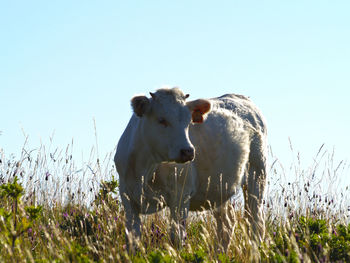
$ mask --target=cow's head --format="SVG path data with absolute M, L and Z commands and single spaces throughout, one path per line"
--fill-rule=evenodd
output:
M 144 96 L 135 96 L 131 101 L 132 107 L 134 112 L 141 120 L 140 124 L 143 133 L 142 137 L 158 161 L 165 162 L 172 162 L 183 163 L 194 160 L 195 150 L 189 138 L 189 126 L 191 122 L 196 123 L 202 123 L 204 119 L 204 115 L 210 111 L 211 105 L 209 101 L 202 99 L 186 102 L 189 95 L 184 95 L 180 89 L 176 88 L 170 89 L 162 89 L 158 90 L 154 93 L 150 93 L 151 99 Z

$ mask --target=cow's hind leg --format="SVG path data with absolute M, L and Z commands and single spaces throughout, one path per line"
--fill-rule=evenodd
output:
M 262 139 L 258 134 L 253 139 L 251 145 L 249 159 L 247 166 L 247 171 L 245 175 L 244 179 L 242 183 L 245 202 L 245 214 L 249 221 L 251 227 L 252 233 L 254 238 L 259 242 L 263 239 L 265 230 L 264 220 L 263 215 L 263 197 L 265 189 L 266 181 L 266 157 L 264 141 Z

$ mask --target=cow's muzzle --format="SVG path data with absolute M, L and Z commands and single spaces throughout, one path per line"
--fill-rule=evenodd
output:
M 195 152 L 194 148 L 190 147 L 192 148 L 188 148 L 182 149 L 180 151 L 180 156 L 178 160 L 175 162 L 181 163 L 183 163 L 194 160 Z

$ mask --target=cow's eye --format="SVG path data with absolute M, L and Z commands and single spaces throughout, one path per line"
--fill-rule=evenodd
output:
M 158 123 L 165 127 L 166 127 L 170 124 L 163 118 L 159 118 L 158 121 Z

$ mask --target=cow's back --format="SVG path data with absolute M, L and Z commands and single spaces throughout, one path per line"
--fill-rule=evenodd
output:
M 245 121 L 247 125 L 252 125 L 255 129 L 260 131 L 266 134 L 266 122 L 262 114 L 252 101 L 247 97 L 242 95 L 232 94 L 227 94 L 220 97 L 211 100 L 218 102 L 220 108 L 223 108 L 233 112 L 235 114 L 241 118 Z

